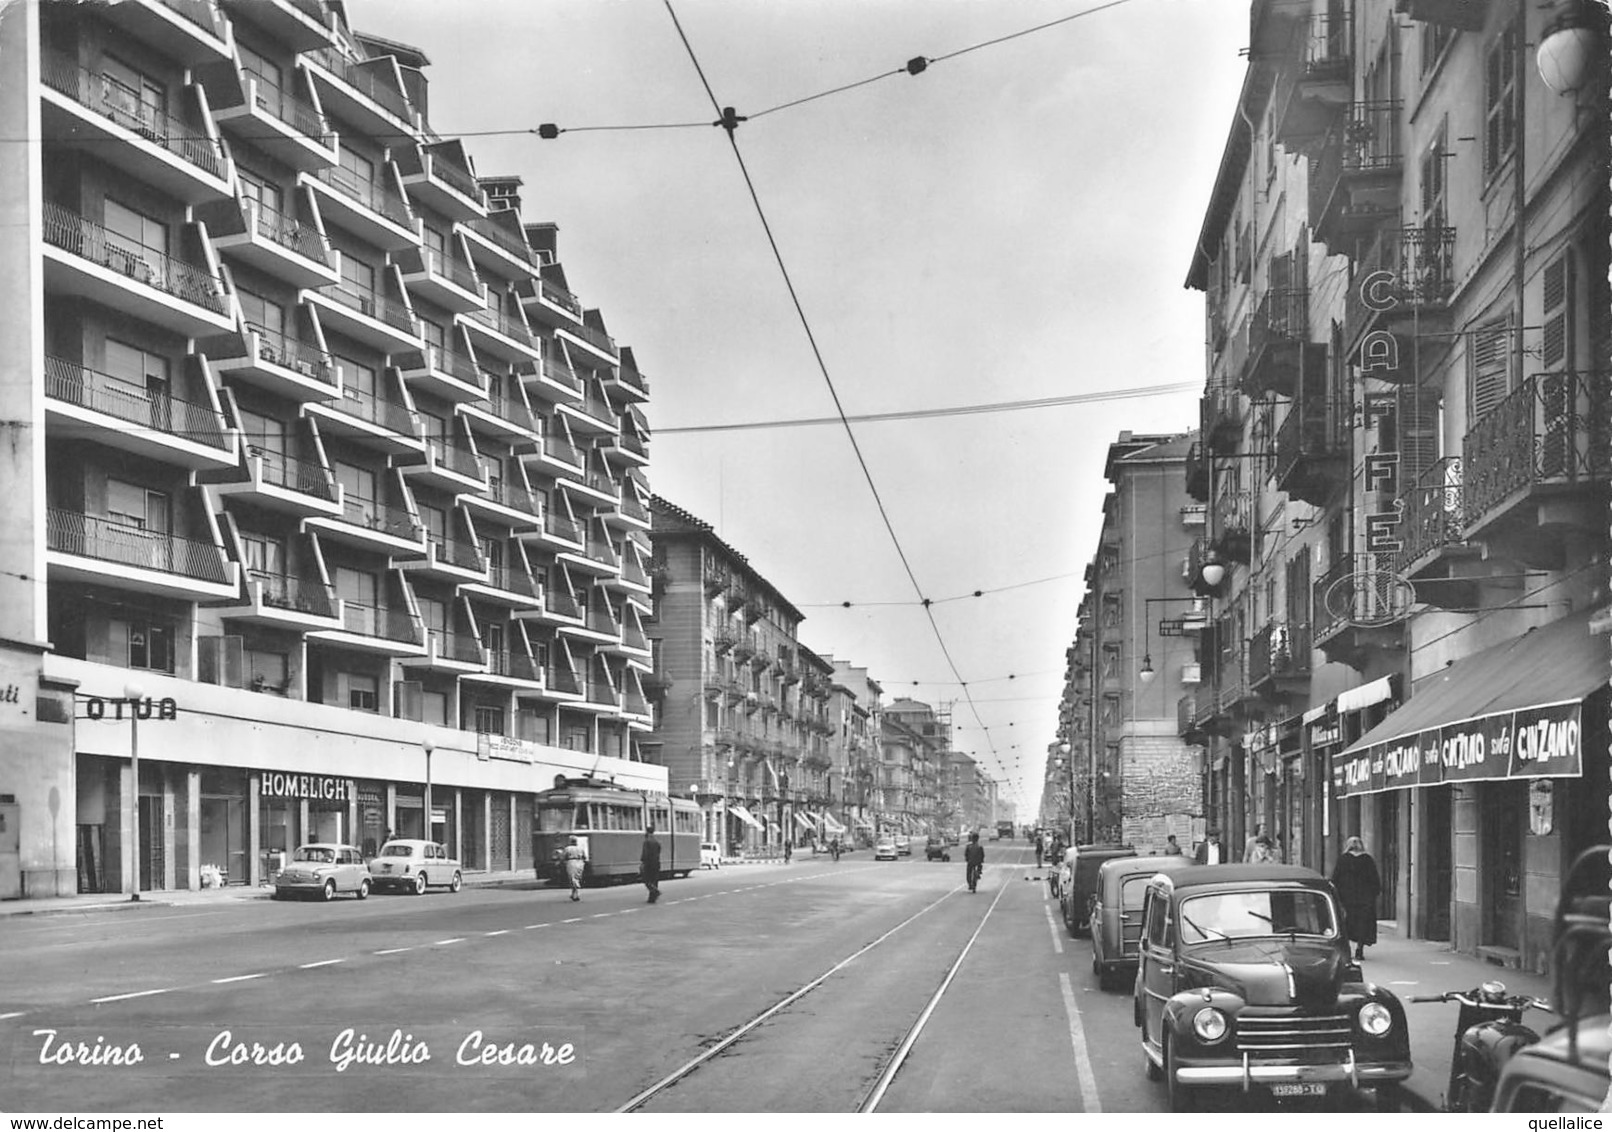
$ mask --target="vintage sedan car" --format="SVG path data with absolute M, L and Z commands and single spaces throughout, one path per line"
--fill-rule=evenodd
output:
M 351 893 L 361 900 L 368 897 L 371 887 L 371 879 L 360 850 L 353 846 L 334 843 L 312 843 L 300 847 L 295 851 L 290 862 L 274 876 L 274 898 L 283 899 L 295 896 L 318 896 L 327 901 L 334 900 L 339 893 Z
M 1080 937 L 1089 934 L 1090 905 L 1095 889 L 1099 867 L 1107 860 L 1135 855 L 1134 846 L 1117 843 L 1095 843 L 1075 846 L 1072 865 L 1067 850 L 1064 861 L 1058 863 L 1058 878 L 1057 893 L 1064 922 L 1071 936 Z
M 1179 855 L 1114 857 L 1101 861 L 1090 906 L 1088 928 L 1092 943 L 1092 967 L 1102 989 L 1115 990 L 1130 986 L 1137 968 L 1142 932 L 1142 907 L 1148 882 L 1158 873 L 1193 867 L 1192 859 Z
M 1612 1086 L 1608 1068 L 1612 1052 L 1612 1016 L 1602 1015 L 1576 1021 L 1544 1036 L 1538 1043 L 1525 1047 L 1506 1063 L 1490 1111 L 1524 1113 L 1591 1113 L 1601 1111 Z
M 911 856 L 911 839 L 906 835 L 895 835 L 893 839 L 898 854 L 902 856 Z
M 1379 1104 L 1393 1102 L 1397 1084 L 1411 1075 L 1412 1063 L 1404 1010 L 1397 996 L 1364 980 L 1341 929 L 1341 911 L 1330 883 L 1314 871 L 1294 865 L 1205 865 L 1156 874 L 1147 884 L 1143 907 L 1143 932 L 1134 995 L 1134 1021 L 1140 1028 L 1147 1077 L 1165 1080 L 1172 1111 L 1190 1111 L 1203 1089 L 1230 1088 L 1282 1097 L 1315 1097 L 1360 1086 L 1375 1087 Z
M 939 835 L 930 835 L 926 842 L 926 860 L 931 861 L 939 860 L 949 862 L 950 858 L 949 847 L 946 837 Z
M 880 837 L 875 845 L 874 860 L 896 860 L 898 856 L 898 849 L 895 840 L 889 837 Z
M 721 869 L 721 846 L 717 843 L 702 843 L 700 847 L 700 865 L 702 869 Z
M 430 886 L 446 887 L 457 893 L 463 883 L 460 863 L 450 855 L 443 845 L 428 841 L 409 839 L 395 839 L 385 843 L 369 865 L 371 884 L 375 890 L 397 890 L 423 895 Z

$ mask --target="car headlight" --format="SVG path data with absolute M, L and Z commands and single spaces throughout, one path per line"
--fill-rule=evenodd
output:
M 1223 1012 L 1213 1007 L 1206 1007 L 1195 1014 L 1192 1024 L 1193 1031 L 1201 1041 L 1211 1044 L 1218 1042 L 1224 1038 L 1228 1031 L 1227 1019 Z
M 1393 1024 L 1392 1014 L 1382 1003 L 1373 1001 L 1366 1004 L 1359 1011 L 1358 1020 L 1362 1030 L 1367 1034 L 1374 1037 L 1381 1037 L 1391 1029 Z

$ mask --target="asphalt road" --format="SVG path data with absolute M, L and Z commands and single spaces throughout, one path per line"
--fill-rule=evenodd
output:
M 1089 943 L 1068 939 L 1024 843 L 991 843 L 979 893 L 967 893 L 960 861 L 874 863 L 867 854 L 707 872 L 664 883 L 661 902 L 647 906 L 641 885 L 589 890 L 580 904 L 537 884 L 321 903 L 249 901 L 13 919 L 0 925 L 0 1094 L 8 1111 L 614 1111 L 628 1106 L 646 1111 L 1162 1111 L 1163 1087 L 1145 1081 L 1127 995 L 1100 992 L 1089 969 Z

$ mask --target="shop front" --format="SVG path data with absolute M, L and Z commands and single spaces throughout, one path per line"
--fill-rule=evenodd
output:
M 1372 848 L 1385 879 L 1384 913 L 1407 915 L 1412 935 L 1451 940 L 1457 951 L 1542 970 L 1550 950 L 1553 917 L 1561 878 L 1576 853 L 1604 839 L 1607 768 L 1607 700 L 1604 640 L 1591 636 L 1587 617 L 1576 615 L 1457 661 L 1420 683 L 1408 702 L 1331 759 L 1333 796 L 1372 819 Z

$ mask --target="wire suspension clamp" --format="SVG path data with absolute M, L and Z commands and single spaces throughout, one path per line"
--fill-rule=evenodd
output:
M 722 116 L 711 125 L 724 128 L 731 137 L 734 133 L 739 123 L 748 121 L 748 117 L 738 115 L 734 107 L 729 106 L 722 109 Z

